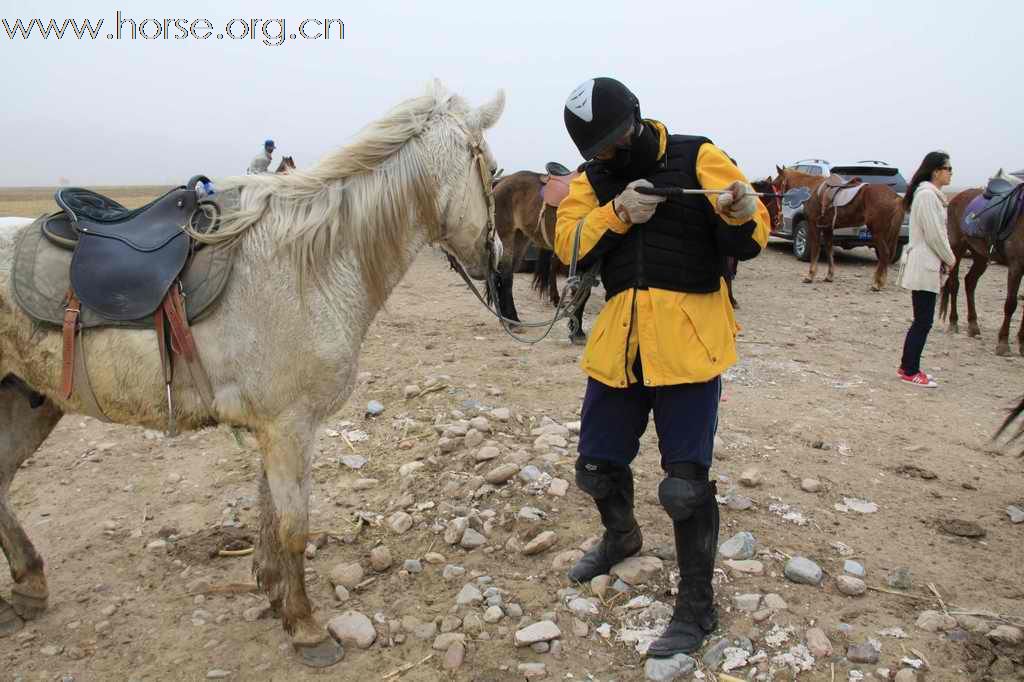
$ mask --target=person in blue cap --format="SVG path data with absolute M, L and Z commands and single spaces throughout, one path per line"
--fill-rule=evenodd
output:
M 247 174 L 258 174 L 267 173 L 272 160 L 272 154 L 276 147 L 273 139 L 267 139 L 264 144 L 264 148 L 263 152 L 255 157 L 251 162 L 247 170 Z

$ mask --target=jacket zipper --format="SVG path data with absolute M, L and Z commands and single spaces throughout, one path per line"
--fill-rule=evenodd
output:
M 633 287 L 630 314 L 630 318 L 625 345 L 624 360 L 624 376 L 626 388 L 629 386 L 629 357 L 628 352 L 630 339 L 631 337 L 635 314 L 636 298 L 637 289 Z M 639 352 L 639 341 L 638 343 L 638 354 Z

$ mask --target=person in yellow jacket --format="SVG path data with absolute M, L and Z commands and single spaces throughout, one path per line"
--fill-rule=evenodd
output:
M 648 650 L 649 657 L 695 652 L 718 624 L 711 581 L 717 549 L 719 521 L 715 482 L 709 479 L 721 386 L 721 373 L 737 361 L 735 339 L 738 328 L 723 279 L 726 256 L 746 260 L 759 254 L 768 241 L 769 215 L 732 159 L 705 137 L 670 134 L 663 122 L 641 118 L 638 98 L 618 80 L 603 77 L 587 80 L 571 92 L 563 111 L 567 131 L 586 161 L 558 210 L 554 253 L 567 264 L 576 246 L 581 269 L 598 263 L 607 301 L 592 329 L 581 364 L 589 378 L 583 403 L 576 481 L 579 488 L 594 499 L 605 530 L 601 542 L 570 569 L 569 577 L 579 583 L 608 572 L 612 565 L 641 551 L 642 535 L 633 513 L 634 487 L 630 466 L 653 410 L 665 479 L 659 485 L 659 500 L 672 520 L 680 575 L 678 596 L 670 625 Z M 721 194 L 651 195 L 644 188 L 676 188 L 724 190 Z

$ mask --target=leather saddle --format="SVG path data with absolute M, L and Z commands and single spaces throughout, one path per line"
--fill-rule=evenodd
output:
M 563 165 L 557 162 L 548 162 L 545 167 L 546 173 L 539 176 L 542 184 L 541 193 L 544 205 L 557 208 L 561 202 L 568 194 L 570 184 L 580 173 L 571 171 Z
M 855 177 L 847 180 L 837 174 L 830 174 L 820 186 L 821 200 L 821 205 L 823 213 L 830 210 L 837 214 L 838 209 L 853 201 L 857 194 L 865 185 L 861 179 Z M 837 216 L 833 215 L 833 222 Z
M 215 230 L 220 213 L 220 202 L 198 197 L 197 183 L 210 181 L 203 176 L 196 177 L 140 208 L 129 209 L 109 197 L 83 188 L 63 188 L 54 195 L 61 212 L 40 218 L 20 234 L 15 254 L 12 284 L 16 300 L 30 317 L 42 322 L 61 324 L 64 333 L 62 398 L 69 400 L 75 391 L 76 376 L 82 405 L 95 416 L 105 418 L 90 387 L 82 349 L 76 350 L 86 328 L 108 326 L 155 328 L 167 387 L 169 432 L 176 431 L 170 387 L 173 376 L 172 354 L 182 357 L 203 401 L 212 408 L 212 388 L 202 366 L 189 325 L 215 301 L 225 285 L 231 265 L 230 256 L 219 249 L 206 249 L 200 257 L 197 246 L 184 228 L 188 225 L 199 232 Z M 62 309 L 54 311 L 57 295 Z
M 1015 185 L 1003 178 L 993 178 L 989 182 L 982 194 L 970 203 L 964 219 L 967 234 L 987 237 L 993 245 L 1000 246 L 1014 233 L 1018 219 L 1024 211 L 1024 183 Z

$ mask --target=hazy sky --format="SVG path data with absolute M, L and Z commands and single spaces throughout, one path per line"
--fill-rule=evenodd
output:
M 574 166 L 580 160 L 563 127 L 561 107 L 576 84 L 597 74 L 618 77 L 639 95 L 643 114 L 664 121 L 673 132 L 707 135 L 734 157 L 750 177 L 763 177 L 779 164 L 807 157 L 841 160 L 879 159 L 898 164 L 908 178 L 925 153 L 938 147 L 951 153 L 955 186 L 977 183 L 1000 167 L 1024 167 L 1024 90 L 1019 81 L 1024 2 L 727 1 L 711 2 L 545 2 L 485 0 L 470 2 L 300 2 L 192 3 L 121 3 L 123 16 L 133 18 L 154 39 L 109 39 L 119 5 L 90 2 L 39 3 L 0 0 L 0 19 L 104 19 L 100 39 L 40 38 L 37 27 L 29 40 L 9 38 L 0 23 L 0 139 L 3 145 L 0 186 L 50 185 L 65 177 L 74 184 L 179 183 L 198 171 L 214 176 L 241 173 L 268 136 L 278 141 L 274 164 L 285 153 L 303 167 L 436 77 L 477 105 L 504 87 L 508 98 L 504 117 L 487 138 L 505 171 L 539 168 L 550 159 Z M 309 39 L 264 46 L 263 23 L 256 23 L 257 39 L 180 39 L 172 22 L 169 39 L 153 36 L 164 19 L 208 20 L 216 33 L 237 18 L 284 19 L 287 33 L 295 33 L 303 19 L 343 19 L 345 38 Z M 272 38 L 280 31 L 276 21 L 266 27 Z M 234 23 L 233 35 L 243 35 L 242 22 Z M 307 36 L 321 29 L 309 22 Z

